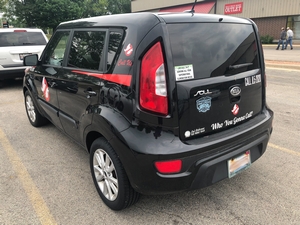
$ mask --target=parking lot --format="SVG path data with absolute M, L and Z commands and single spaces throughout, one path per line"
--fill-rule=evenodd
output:
M 300 81 L 299 71 L 287 68 L 283 69 L 267 67 L 267 102 L 275 113 L 274 130 L 266 152 L 263 156 L 247 170 L 231 179 L 226 180 L 204 189 L 176 194 L 160 196 L 142 196 L 139 202 L 131 207 L 120 212 L 113 212 L 103 204 L 96 191 L 90 174 L 88 154 L 52 125 L 48 125 L 41 128 L 35 128 L 30 125 L 25 112 L 21 81 L 4 82 L 0 90 L 0 224 L 129 224 L 187 224 L 191 225 L 206 224 L 300 224 L 300 153 L 298 141 L 300 140 L 300 91 L 299 87 Z

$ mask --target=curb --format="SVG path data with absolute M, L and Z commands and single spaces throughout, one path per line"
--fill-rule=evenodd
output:
M 290 69 L 295 70 L 300 70 L 300 62 L 286 61 L 281 61 L 269 60 L 265 60 L 265 63 L 266 67 L 273 68 L 275 68 Z

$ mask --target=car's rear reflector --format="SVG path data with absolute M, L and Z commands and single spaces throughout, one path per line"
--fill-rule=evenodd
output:
M 180 160 L 172 160 L 168 161 L 159 161 L 154 163 L 156 168 L 158 171 L 159 172 L 164 174 L 177 173 L 181 171 L 182 165 L 182 161 Z

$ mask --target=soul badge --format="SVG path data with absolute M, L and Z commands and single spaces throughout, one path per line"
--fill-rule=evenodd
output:
M 199 112 L 204 112 L 202 113 L 209 111 L 211 107 L 211 97 L 203 97 L 199 99 L 196 102 L 196 106 Z

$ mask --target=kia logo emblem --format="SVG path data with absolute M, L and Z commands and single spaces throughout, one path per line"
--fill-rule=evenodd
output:
M 233 86 L 230 90 L 230 94 L 233 96 L 237 96 L 240 95 L 241 91 L 241 88 L 236 86 L 234 88 Z

